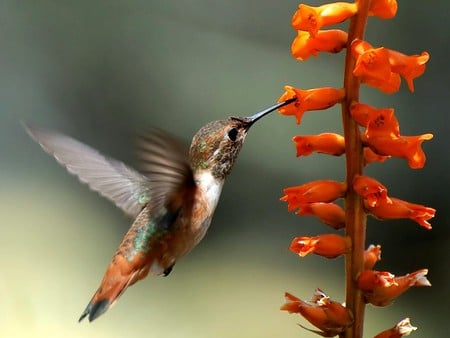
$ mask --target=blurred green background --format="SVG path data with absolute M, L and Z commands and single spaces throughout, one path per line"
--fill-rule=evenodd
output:
M 289 24 L 298 2 L 290 0 L 240 1 L 191 0 L 185 1 L 23 1 L 3 0 L 0 4 L 0 216 L 0 337 L 311 337 L 295 324 L 305 322 L 298 317 L 279 311 L 285 290 L 307 300 L 318 286 L 336 300 L 344 301 L 343 259 L 327 261 L 316 256 L 300 260 L 286 249 L 294 236 L 320 234 L 330 230 L 313 219 L 287 213 L 285 204 L 278 201 L 284 187 L 324 178 L 343 180 L 343 159 L 317 155 L 297 160 L 291 138 L 296 134 L 312 134 L 327 131 L 341 132 L 339 109 L 307 113 L 299 127 L 294 119 L 272 114 L 253 128 L 224 192 L 208 235 L 198 248 L 180 262 L 168 278 L 148 278 L 129 289 L 114 308 L 92 324 L 76 322 L 96 288 L 111 257 L 131 222 L 115 207 L 79 183 L 29 139 L 20 124 L 21 120 L 64 132 L 116 158 L 133 163 L 133 135 L 147 126 L 159 126 L 188 140 L 205 122 L 233 115 L 249 115 L 275 102 L 286 84 L 304 88 L 342 85 L 343 55 L 323 55 L 300 64 L 290 56 L 290 45 L 295 35 Z M 392 196 L 435 207 L 438 211 L 430 232 L 409 221 L 380 222 L 369 219 L 368 243 L 382 244 L 384 258 L 377 267 L 400 275 L 427 267 L 433 288 L 413 289 L 388 308 L 367 308 L 366 334 L 367 338 L 408 316 L 419 329 L 413 337 L 446 337 L 450 295 L 449 279 L 448 136 L 450 132 L 448 112 L 450 37 L 448 26 L 450 7 L 448 1 L 400 1 L 397 19 L 386 21 L 370 18 L 367 34 L 369 42 L 417 55 L 425 49 L 432 55 L 425 75 L 415 81 L 416 94 L 409 93 L 404 83 L 399 93 L 389 96 L 364 88 L 361 100 L 379 107 L 395 107 L 403 135 L 414 135 L 432 131 L 436 137 L 423 145 L 428 157 L 426 168 L 419 171 L 410 170 L 405 161 L 396 159 L 372 166 L 366 171 L 387 185 Z

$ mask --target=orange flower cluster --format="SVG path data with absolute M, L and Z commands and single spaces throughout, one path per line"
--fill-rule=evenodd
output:
M 336 2 L 314 7 L 300 4 L 292 19 L 292 27 L 298 32 L 291 46 L 292 56 L 299 60 L 305 60 L 322 52 L 339 53 L 345 48 L 347 53 L 344 88 L 327 87 L 308 89 L 303 89 L 287 86 L 279 101 L 295 99 L 294 103 L 280 108 L 281 115 L 294 116 L 299 125 L 305 112 L 327 109 L 337 104 L 342 104 L 344 127 L 344 136 L 335 133 L 327 132 L 316 135 L 297 135 L 293 137 L 297 157 L 318 153 L 335 156 L 347 155 L 347 181 L 318 180 L 284 189 L 281 201 L 287 202 L 288 211 L 296 211 L 296 215 L 312 215 L 335 230 L 345 229 L 346 235 L 330 233 L 313 236 L 298 236 L 293 239 L 288 249 L 303 258 L 311 253 L 327 258 L 346 257 L 348 290 L 347 301 L 353 307 L 348 309 L 338 303 L 331 301 L 318 289 L 312 301 L 305 302 L 288 293 L 284 294 L 287 302 L 280 309 L 301 315 L 320 330 L 314 332 L 325 337 L 341 335 L 348 330 L 355 320 L 362 321 L 360 309 L 366 302 L 377 306 L 386 306 L 412 286 L 431 286 L 426 277 L 428 270 L 422 269 L 407 275 L 397 277 L 391 273 L 373 270 L 374 266 L 381 258 L 381 245 L 371 245 L 365 250 L 364 235 L 366 214 L 382 220 L 404 218 L 413 220 L 426 229 L 432 229 L 429 220 L 435 216 L 435 209 L 388 196 L 388 188 L 375 179 L 362 174 L 363 167 L 374 162 L 382 162 L 391 157 L 406 159 L 410 168 L 417 169 L 424 167 L 426 159 L 421 143 L 434 137 L 430 133 L 414 136 L 404 136 L 400 134 L 399 122 L 392 108 L 376 108 L 358 101 L 359 84 L 366 84 L 389 94 L 398 91 L 403 77 L 410 91 L 414 91 L 414 80 L 424 73 L 429 57 L 427 51 L 417 55 L 408 55 L 383 47 L 376 48 L 363 39 L 363 27 L 350 28 L 349 33 L 339 29 L 323 29 L 350 19 L 353 25 L 365 25 L 368 16 L 376 16 L 382 19 L 391 19 L 397 14 L 397 0 L 359 0 L 352 3 Z M 377 338 L 400 337 L 416 329 L 406 320 L 379 334 Z M 335 203 L 337 199 L 345 198 L 345 208 Z M 350 328 L 361 329 L 362 324 Z M 363 334 L 353 332 L 352 337 Z M 363 230 L 352 230 L 359 227 Z
M 390 94 L 398 91 L 401 83 L 400 76 L 404 78 L 410 91 L 414 92 L 413 80 L 423 74 L 425 70 L 425 64 L 429 59 L 429 55 L 426 51 L 419 55 L 408 56 L 399 52 L 388 49 L 383 47 L 377 48 L 372 47 L 368 42 L 360 40 L 354 40 L 351 45 L 352 54 L 356 60 L 356 64 L 353 73 L 356 77 L 359 77 L 362 83 L 375 87 L 388 94 Z
M 361 103 L 353 103 L 350 108 L 352 118 L 360 125 L 366 128 L 365 132 L 361 136 L 363 143 L 369 147 L 375 153 L 381 156 L 391 156 L 401 158 L 406 158 L 410 167 L 414 169 L 419 169 L 423 167 L 427 158 L 421 147 L 423 141 L 432 139 L 433 135 L 428 133 L 416 136 L 404 136 L 400 135 L 400 130 L 398 121 L 394 114 L 394 109 L 388 108 L 377 109 L 369 105 Z
M 300 299 L 287 292 L 285 294 L 286 303 L 280 308 L 291 313 L 297 313 L 301 315 L 313 325 L 320 329 L 320 331 L 309 330 L 325 337 L 333 337 L 343 332 L 346 328 L 352 324 L 353 320 L 351 314 L 344 306 L 337 302 L 333 301 L 327 296 L 320 289 L 316 289 L 313 297 L 311 301 L 307 302 Z

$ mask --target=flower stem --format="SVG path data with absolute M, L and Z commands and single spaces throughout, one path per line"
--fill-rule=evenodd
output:
M 342 103 L 342 114 L 346 151 L 346 171 L 347 193 L 345 202 L 346 210 L 346 234 L 351 238 L 352 244 L 352 248 L 350 253 L 346 255 L 346 306 L 350 310 L 354 317 L 354 324 L 345 331 L 340 338 L 361 338 L 363 334 L 363 328 L 365 304 L 362 293 L 356 286 L 356 279 L 358 275 L 363 269 L 364 262 L 363 261 L 365 246 L 366 224 L 366 215 L 364 211 L 361 198 L 354 192 L 352 184 L 353 180 L 356 175 L 361 175 L 363 170 L 363 149 L 361 141 L 359 127 L 351 117 L 349 108 L 352 102 L 359 102 L 359 90 L 360 86 L 358 78 L 352 75 L 355 64 L 355 60 L 351 54 L 351 43 L 356 39 L 363 39 L 370 4 L 371 0 L 357 0 L 358 8 L 358 13 L 350 21 L 345 63 L 344 86 L 346 94 L 346 98 Z

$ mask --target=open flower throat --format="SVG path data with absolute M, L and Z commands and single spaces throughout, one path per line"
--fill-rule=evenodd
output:
M 337 2 L 314 7 L 300 4 L 292 19 L 292 27 L 298 32 L 291 46 L 291 53 L 298 60 L 302 61 L 322 53 L 338 53 L 345 50 L 346 54 L 343 88 L 326 87 L 309 89 L 301 89 L 288 85 L 278 101 L 296 98 L 294 103 L 279 109 L 281 114 L 295 117 L 297 124 L 301 124 L 304 112 L 327 109 L 337 104 L 341 104 L 344 135 L 329 132 L 316 135 L 297 135 L 293 137 L 297 156 L 306 156 L 315 153 L 346 157 L 346 177 L 344 182 L 327 179 L 318 180 L 286 188 L 281 200 L 287 202 L 288 210 L 300 215 L 312 215 L 331 228 L 344 233 L 328 233 L 309 237 L 299 236 L 293 239 L 289 249 L 301 257 L 314 254 L 327 258 L 346 257 L 346 306 L 333 301 L 320 290 L 316 290 L 311 301 L 304 301 L 289 293 L 285 294 L 286 302 L 280 309 L 293 313 L 298 313 L 318 329 L 310 331 L 326 337 L 362 338 L 365 305 L 386 306 L 412 286 L 431 286 L 426 277 L 428 270 L 422 269 L 403 276 L 396 276 L 390 272 L 372 270 L 381 257 L 381 245 L 366 245 L 365 240 L 367 214 L 381 220 L 405 218 L 412 220 L 425 229 L 432 229 L 429 220 L 435 216 L 435 209 L 393 197 L 385 186 L 374 178 L 364 175 L 363 168 L 373 162 L 383 162 L 391 158 L 404 159 L 411 169 L 422 169 L 427 159 L 421 145 L 434 137 L 431 133 L 408 136 L 401 134 L 399 123 L 393 108 L 379 108 L 359 101 L 359 90 L 361 84 L 376 88 L 387 95 L 399 91 L 403 79 L 409 91 L 414 92 L 414 80 L 423 74 L 430 56 L 426 51 L 416 55 L 407 55 L 383 46 L 374 46 L 364 40 L 364 32 L 368 16 L 374 16 L 383 19 L 391 19 L 397 14 L 397 2 L 393 0 L 360 0 L 353 3 Z M 399 337 L 408 335 L 415 329 L 406 318 L 393 327 L 378 334 L 377 338 Z M 350 20 L 348 32 L 326 27 Z M 343 198 L 345 208 L 335 202 Z

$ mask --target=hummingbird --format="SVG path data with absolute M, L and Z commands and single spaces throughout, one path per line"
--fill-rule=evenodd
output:
M 188 253 L 203 239 L 210 224 L 220 196 L 223 185 L 233 166 L 250 128 L 254 123 L 267 114 L 296 100 L 290 99 L 269 107 L 249 117 L 231 117 L 225 120 L 213 121 L 204 126 L 195 134 L 189 149 L 174 137 L 159 129 L 152 129 L 138 138 L 137 151 L 140 165 L 139 170 L 134 169 L 124 163 L 104 155 L 93 148 L 59 132 L 45 130 L 25 125 L 28 133 L 44 150 L 51 155 L 72 174 L 92 189 L 111 201 L 134 220 L 108 266 L 100 285 L 80 317 L 79 323 L 87 316 L 89 321 L 93 321 L 108 310 L 129 287 L 149 274 L 167 276 L 180 258 Z

